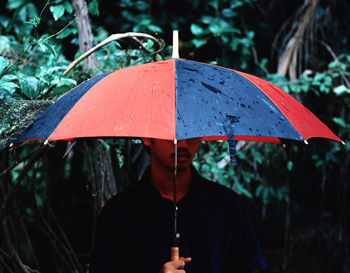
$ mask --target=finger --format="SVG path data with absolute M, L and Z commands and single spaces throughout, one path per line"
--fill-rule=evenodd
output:
M 184 261 L 180 259 L 181 260 L 174 261 L 172 262 L 174 267 L 174 269 L 184 269 L 185 265 L 185 261 Z
M 191 262 L 192 258 L 190 257 L 185 257 L 187 258 L 181 257 L 180 256 L 180 260 L 184 262 L 185 262 L 186 265 L 188 263 Z

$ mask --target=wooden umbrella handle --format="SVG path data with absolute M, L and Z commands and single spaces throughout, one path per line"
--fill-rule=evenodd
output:
M 179 247 L 171 247 L 171 252 L 170 259 L 171 261 L 175 261 L 179 260 Z

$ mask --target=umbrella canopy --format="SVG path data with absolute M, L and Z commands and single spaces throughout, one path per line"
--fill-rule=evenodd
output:
M 227 135 L 234 135 L 235 140 L 258 141 L 280 143 L 284 139 L 304 141 L 317 136 L 342 142 L 332 131 L 299 102 L 281 89 L 264 80 L 248 74 L 221 67 L 182 59 L 175 58 L 167 60 L 130 67 L 99 75 L 84 82 L 67 93 L 38 117 L 30 127 L 19 136 L 16 142 L 38 139 L 50 141 L 92 137 L 144 137 L 177 140 L 197 137 L 201 137 L 205 140 L 227 139 Z

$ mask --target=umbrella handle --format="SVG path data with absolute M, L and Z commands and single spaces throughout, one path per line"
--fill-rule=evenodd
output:
M 179 260 L 179 247 L 171 247 L 171 252 L 170 259 L 171 261 L 175 261 Z

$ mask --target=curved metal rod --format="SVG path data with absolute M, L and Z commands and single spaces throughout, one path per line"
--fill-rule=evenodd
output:
M 118 34 L 114 34 L 110 36 L 95 46 L 93 47 L 71 63 L 66 69 L 63 73 L 63 75 L 66 75 L 70 70 L 84 59 L 86 58 L 100 48 L 109 43 L 113 41 L 125 38 L 133 38 L 133 39 L 137 37 L 146 38 L 151 40 L 155 42 L 159 47 L 159 49 L 155 52 L 151 54 L 155 54 L 158 53 L 160 49 L 161 50 L 163 46 L 163 42 L 161 42 L 153 36 L 148 34 L 131 32 L 127 32 L 129 33 Z

